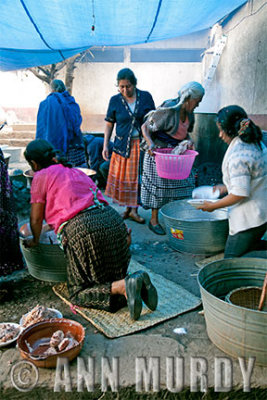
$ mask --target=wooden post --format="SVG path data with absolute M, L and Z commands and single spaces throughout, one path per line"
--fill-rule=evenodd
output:
M 267 271 L 265 277 L 264 281 L 261 295 L 259 304 L 258 309 L 260 311 L 262 310 L 264 303 L 266 294 L 267 286 Z

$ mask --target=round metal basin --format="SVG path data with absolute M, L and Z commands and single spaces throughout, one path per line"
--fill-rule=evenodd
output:
M 67 273 L 66 260 L 63 252 L 57 243 L 46 235 L 47 230 L 44 224 L 38 247 L 26 248 L 22 245 L 24 237 L 30 237 L 31 233 L 28 222 L 20 225 L 20 247 L 28 268 L 30 274 L 34 277 L 41 280 L 51 282 L 63 282 L 67 280 Z
M 226 209 L 217 210 L 211 213 L 201 211 L 194 208 L 184 200 L 179 200 L 167 204 L 162 207 L 160 211 L 163 216 L 170 246 L 176 250 L 189 253 L 204 255 L 209 255 L 218 253 L 224 250 L 229 228 L 228 225 L 228 218 Z
M 8 168 L 9 164 L 9 163 L 11 155 L 10 153 L 3 152 L 4 158 L 4 159 L 5 162 Z
M 24 172 L 23 171 L 23 176 L 26 177 L 27 183 L 27 188 L 30 188 L 31 186 L 32 180 L 34 176 L 34 171 L 32 170 L 28 170 Z
M 198 275 L 198 281 L 200 288 L 207 328 L 207 332 L 210 339 L 217 347 L 226 353 L 234 357 L 256 357 L 255 363 L 259 365 L 267 366 L 267 312 L 254 310 L 228 303 L 225 299 L 228 294 L 235 289 L 242 287 L 249 287 L 251 286 L 262 287 L 267 267 L 266 259 L 252 258 L 233 258 L 215 261 L 207 265 L 201 269 Z

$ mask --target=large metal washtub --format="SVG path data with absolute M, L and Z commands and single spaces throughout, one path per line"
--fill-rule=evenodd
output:
M 167 204 L 162 207 L 160 211 L 162 217 L 163 215 L 170 246 L 176 250 L 189 253 L 204 255 L 210 255 L 218 253 L 224 250 L 225 244 L 227 239 L 229 227 L 228 226 L 228 218 L 226 209 L 217 210 L 211 213 L 205 212 L 196 209 L 187 203 L 187 200 L 179 200 Z
M 43 281 L 54 282 L 63 282 L 67 280 L 67 270 L 66 261 L 63 250 L 61 250 L 58 244 L 53 244 L 39 243 L 38 246 L 31 248 L 24 248 L 23 243 L 24 238 L 20 236 L 20 247 L 28 268 L 29 272 L 33 277 Z M 19 228 L 21 232 L 25 226 L 30 224 L 25 223 L 21 223 Z
M 233 258 L 215 261 L 208 264 L 200 270 L 198 277 L 207 328 L 207 332 L 210 339 L 218 348 L 233 357 L 256 357 L 256 364 L 264 366 L 267 366 L 267 312 L 254 310 L 238 306 L 225 301 L 225 296 L 234 289 L 242 287 L 255 286 L 262 287 L 267 267 L 267 260 L 256 258 Z

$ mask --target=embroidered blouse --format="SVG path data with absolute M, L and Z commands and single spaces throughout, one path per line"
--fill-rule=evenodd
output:
M 155 108 L 153 98 L 149 92 L 136 89 L 136 103 L 134 112 L 132 112 L 128 104 L 124 98 L 120 93 L 112 97 L 111 96 L 105 120 L 112 123 L 116 123 L 116 133 L 113 150 L 116 153 L 128 159 L 130 155 L 130 145 L 132 132 L 136 129 L 139 133 L 139 138 L 141 135 L 141 127 L 144 117 L 147 113 Z

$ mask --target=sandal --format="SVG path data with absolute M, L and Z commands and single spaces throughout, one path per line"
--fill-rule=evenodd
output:
M 145 224 L 145 219 L 140 216 L 141 215 L 129 213 L 129 218 L 134 221 L 141 224 Z
M 130 211 L 128 210 L 127 210 L 121 214 L 121 216 L 124 220 L 129 218 Z

